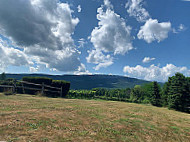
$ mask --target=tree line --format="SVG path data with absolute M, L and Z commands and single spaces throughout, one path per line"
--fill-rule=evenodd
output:
M 162 86 L 160 86 L 158 82 L 154 81 L 150 83 L 142 85 L 137 85 L 133 88 L 119 89 L 115 89 L 97 88 L 90 90 L 70 90 L 66 97 L 70 98 L 89 99 L 100 99 L 117 101 L 121 101 L 137 103 L 151 104 L 158 107 L 168 107 L 169 109 L 173 109 L 179 111 L 186 112 L 190 113 L 190 77 L 186 77 L 182 74 L 180 73 L 176 73 L 175 76 L 169 77 L 167 82 Z

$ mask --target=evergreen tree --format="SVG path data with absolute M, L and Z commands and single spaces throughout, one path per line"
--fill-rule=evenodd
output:
M 174 76 L 170 78 L 171 82 L 169 86 L 168 97 L 168 107 L 176 110 L 183 111 L 189 111 L 190 103 L 190 94 L 189 90 L 188 81 L 183 74 L 179 73 L 176 73 L 175 76 Z
M 187 94 L 183 95 L 182 99 L 183 103 L 183 106 L 184 110 L 182 111 L 190 113 L 190 77 L 186 77 L 186 81 L 187 85 L 186 89 L 186 93 Z
M 168 98 L 169 94 L 167 93 L 169 93 L 169 89 L 171 82 L 171 77 L 169 77 L 168 80 L 169 81 L 165 83 L 163 87 L 161 95 L 162 103 L 163 106 L 168 106 Z
M 6 80 L 6 75 L 4 71 L 0 76 L 0 80 Z
M 155 106 L 161 106 L 161 101 L 160 88 L 157 82 L 155 81 L 153 82 L 152 82 L 150 94 L 150 103 Z
M 190 77 L 186 77 L 187 82 L 188 86 L 189 93 L 190 95 Z

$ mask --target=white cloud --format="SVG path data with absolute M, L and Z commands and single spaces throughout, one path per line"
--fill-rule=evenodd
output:
M 79 19 L 73 17 L 73 11 L 67 3 L 62 3 L 58 0 L 25 0 L 27 1 L 19 0 L 15 1 L 11 0 L 0 0 L 0 34 L 8 38 L 16 45 L 20 48 L 20 52 L 24 47 L 24 51 L 27 56 L 31 56 L 35 63 L 39 64 L 45 64 L 49 69 L 54 68 L 60 71 L 76 71 L 81 64 L 79 58 L 80 53 L 76 49 L 72 36 L 74 32 L 75 28 L 79 22 Z
M 39 71 L 39 67 L 29 67 L 30 72 L 38 72 Z
M 177 34 L 178 33 L 186 30 L 187 28 L 184 26 L 186 25 L 180 24 L 177 29 L 175 28 L 173 28 L 173 33 Z
M 95 70 L 99 70 L 101 68 L 105 68 L 113 64 L 113 61 L 109 61 L 101 63 L 100 63 L 96 66 L 94 68 Z
M 98 70 L 103 67 L 105 68 L 113 64 L 113 58 L 109 55 L 104 55 L 101 51 L 97 50 L 91 50 L 93 51 L 88 51 L 89 55 L 87 58 L 86 57 L 88 63 L 91 63 L 96 64 L 96 67 L 93 68 L 96 70 Z
M 81 66 L 79 66 L 78 71 L 75 71 L 74 74 L 77 75 L 85 75 L 86 74 L 91 75 L 93 74 L 89 72 L 86 68 L 84 64 L 81 64 Z
M 180 24 L 178 28 L 180 30 L 178 31 L 183 31 L 185 28 L 186 27 L 182 24 Z
M 5 71 L 7 67 L 11 65 L 12 66 L 22 66 L 26 65 L 33 64 L 30 60 L 26 55 L 26 54 L 19 50 L 9 46 L 8 47 L 8 43 L 7 43 L 0 38 L 0 62 L 1 60 L 0 65 L 0 69 L 1 71 Z
M 120 17 L 121 16 L 117 14 L 109 7 L 107 7 L 106 11 L 103 10 L 103 6 L 102 6 L 96 11 L 98 12 L 97 17 L 98 21 L 99 20 L 98 24 L 99 26 L 94 28 L 91 34 L 91 41 L 96 49 L 101 50 L 105 52 L 114 52 L 114 54 L 124 54 L 128 51 L 132 49 L 133 49 L 132 42 L 131 44 L 131 39 L 132 39 L 130 35 L 131 27 L 128 26 L 127 27 L 124 19 Z M 110 5 L 105 5 L 108 6 Z
M 127 12 L 129 13 L 129 16 L 131 16 L 135 17 L 137 21 L 142 22 L 143 22 L 147 21 L 150 17 L 149 13 L 148 12 L 144 7 L 143 9 L 143 0 L 128 0 L 128 2 L 126 4 L 125 8 L 127 8 Z
M 143 67 L 139 65 L 138 65 L 135 67 L 126 66 L 123 68 L 123 72 L 127 74 L 128 76 L 138 78 L 147 80 L 151 81 L 155 81 L 154 80 L 162 82 L 167 81 L 168 77 L 174 76 L 176 72 L 179 72 L 185 74 L 183 75 L 189 76 L 190 74 L 190 70 L 185 67 L 178 67 L 172 64 L 167 64 L 167 65 L 163 67 L 155 66 L 154 64 L 149 67 Z
M 109 8 L 113 9 L 113 6 L 109 0 L 104 0 L 104 5 Z
M 145 57 L 142 62 L 144 63 L 148 63 L 154 60 L 155 60 L 155 58 Z
M 109 61 L 113 59 L 109 56 L 111 55 L 107 55 L 107 56 L 102 53 L 101 51 L 97 50 L 91 50 L 93 51 L 88 51 L 89 55 L 87 58 L 86 57 L 88 63 L 92 63 L 97 64 L 101 62 L 105 62 L 105 61 L 109 60 Z
M 81 6 L 82 5 L 78 5 L 77 8 L 78 12 L 80 13 L 82 11 Z
M 84 40 L 86 39 L 82 38 L 78 40 L 79 46 L 79 48 L 83 48 L 84 46 L 84 45 L 88 42 Z
M 100 58 L 100 57 L 96 55 L 100 54 L 102 58 L 104 53 L 113 53 L 114 55 L 119 54 L 125 55 L 124 54 L 129 51 L 133 49 L 132 42 L 131 43 L 132 37 L 130 36 L 131 28 L 131 27 L 126 25 L 126 21 L 117 14 L 114 12 L 113 7 L 110 2 L 109 0 L 104 0 L 104 5 L 97 9 L 97 19 L 99 20 L 98 25 L 98 27 L 95 27 L 92 32 L 90 37 L 90 41 L 92 42 L 95 49 L 91 52 L 89 52 L 89 59 L 94 55 L 95 57 Z M 97 70 L 101 67 L 109 66 L 109 65 L 113 64 L 113 62 L 109 56 L 110 59 L 105 61 L 105 60 L 98 62 L 95 64 L 102 63 L 98 66 L 94 68 Z M 90 63 L 94 63 L 89 60 L 88 60 L 88 61 Z M 100 60 L 98 59 L 94 59 L 98 61 Z M 107 58 L 105 54 L 104 56 L 106 58 Z
M 190 0 L 182 0 L 180 1 L 185 1 L 190 2 Z
M 157 19 L 151 19 L 147 20 L 145 24 L 142 26 L 141 27 L 139 32 L 137 36 L 138 36 L 139 39 L 143 39 L 144 40 L 148 43 L 150 43 L 154 41 L 155 41 L 159 42 L 164 40 L 164 39 L 168 38 L 168 34 L 171 30 L 171 23 L 169 22 L 165 22 L 159 23 Z
M 158 42 L 162 41 L 168 37 L 168 34 L 171 30 L 171 23 L 169 22 L 163 22 L 159 23 L 157 19 L 151 19 L 151 17 L 148 11 L 144 8 L 143 7 L 143 0 L 128 0 L 125 7 L 127 8 L 127 12 L 129 13 L 129 16 L 131 16 L 135 17 L 137 21 L 141 22 L 145 22 L 146 23 L 142 26 L 141 26 L 140 30 L 137 35 L 138 38 L 141 39 L 145 40 L 148 43 L 150 43 L 154 41 L 158 41 Z M 182 27 L 181 27 L 179 28 L 184 28 Z

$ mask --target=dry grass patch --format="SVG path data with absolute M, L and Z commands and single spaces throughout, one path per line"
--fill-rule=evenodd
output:
M 0 95 L 0 140 L 9 141 L 16 141 L 20 142 L 25 141 L 45 142 L 58 141 L 114 141 L 151 141 L 161 142 L 165 141 L 188 142 L 190 138 L 190 115 L 188 114 L 174 111 L 163 108 L 158 108 L 151 106 L 128 103 L 108 101 L 84 100 L 70 99 L 50 98 L 25 95 L 16 95 L 8 96 Z

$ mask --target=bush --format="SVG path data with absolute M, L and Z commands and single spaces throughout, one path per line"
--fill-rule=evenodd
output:
M 22 88 L 18 88 L 18 90 L 16 90 L 20 93 L 23 93 L 30 94 L 34 95 L 42 89 L 42 86 L 32 85 L 34 84 L 19 83 L 19 86 L 23 86 L 22 85 L 26 88 L 23 90 Z M 24 77 L 23 76 L 22 81 L 24 81 L 36 84 L 40 84 L 44 83 L 46 85 L 51 85 L 52 81 L 52 79 L 45 77 Z M 26 89 L 29 88 L 34 88 L 39 90 Z
M 23 77 L 22 80 L 28 82 L 36 84 L 44 84 L 44 92 L 43 96 L 54 97 L 65 97 L 67 94 L 70 88 L 70 83 L 62 80 L 53 80 L 49 78 L 43 77 Z M 41 85 L 37 86 L 37 85 L 23 83 L 22 85 L 22 83 L 18 83 L 16 84 L 20 86 L 24 85 L 24 87 L 33 88 L 38 89 L 38 90 L 24 89 L 24 93 L 29 94 L 33 94 L 33 95 L 37 94 L 41 94 L 42 96 L 41 91 L 42 87 Z M 23 92 L 22 88 L 18 88 L 17 92 L 23 93 Z M 62 86 L 62 94 L 60 94 L 60 89 Z M 57 87 L 55 88 L 50 88 L 52 87 Z M 49 85 L 51 87 L 48 87 Z M 46 86 L 47 84 L 48 86 Z M 56 89 L 57 88 L 59 89 Z
M 101 99 L 105 100 L 120 101 L 129 101 L 130 94 L 130 90 L 129 88 L 125 89 L 111 89 L 99 88 L 95 88 L 91 90 L 70 90 L 67 96 L 69 98 L 87 99 Z
M 38 84 L 42 84 L 43 83 L 47 85 L 51 85 L 52 83 L 52 79 L 45 77 L 23 77 L 22 80 L 24 81 L 33 83 Z
M 7 80 L 2 80 L 0 81 L 0 85 L 5 85 L 12 86 L 14 81 L 14 79 L 5 79 Z M 8 88 L 0 87 L 0 92 L 4 92 L 6 90 L 11 88 Z
M 61 97 L 65 97 L 67 94 L 70 88 L 70 83 L 66 81 L 60 80 L 53 80 L 51 84 L 51 86 L 59 88 L 63 87 L 62 88 L 62 93 Z M 60 96 L 60 94 L 56 94 L 59 96 Z

